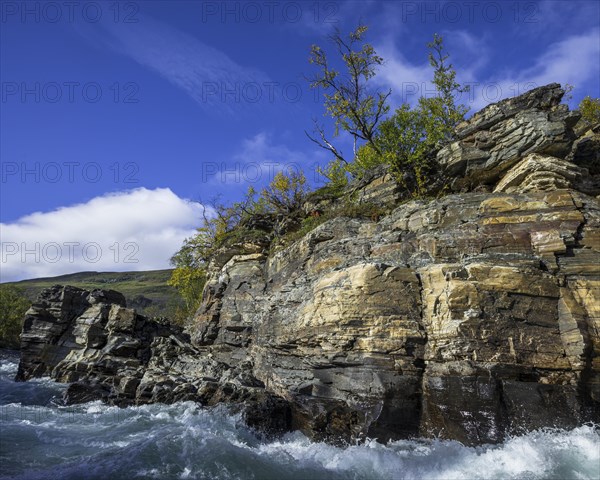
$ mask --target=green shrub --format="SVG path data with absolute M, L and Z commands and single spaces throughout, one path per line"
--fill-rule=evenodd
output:
M 378 142 L 380 150 L 376 151 L 371 144 L 365 144 L 358 149 L 354 161 L 346 167 L 347 171 L 351 174 L 353 178 L 362 178 L 369 172 L 381 165 L 390 165 L 391 159 L 388 151 L 381 149 L 383 145 L 381 145 L 381 130 L 376 139 Z M 381 127 L 385 127 L 386 121 L 381 123 Z
M 407 104 L 400 105 L 391 117 L 381 120 L 380 116 L 376 116 L 377 121 L 373 123 L 368 137 L 354 136 L 366 142 L 357 149 L 352 162 L 342 161 L 337 150 L 326 140 L 325 145 L 336 157 L 322 172 L 333 183 L 337 185 L 347 181 L 346 175 L 356 178 L 361 178 L 380 165 L 389 165 L 399 182 L 405 189 L 408 197 L 423 197 L 433 190 L 438 190 L 443 187 L 435 157 L 436 151 L 453 140 L 455 126 L 464 119 L 468 110 L 465 106 L 456 103 L 457 94 L 467 91 L 456 80 L 456 73 L 445 52 L 442 38 L 436 34 L 432 42 L 428 44 L 430 65 L 433 69 L 433 83 L 437 90 L 437 95 L 431 98 L 421 97 L 414 108 Z M 342 102 L 342 98 L 335 96 L 327 97 L 326 108 L 330 115 L 339 118 L 347 103 L 340 106 L 335 110 L 337 117 L 331 113 L 335 102 Z M 351 133 L 356 130 L 348 129 L 346 124 L 342 123 L 343 128 Z M 369 72 L 369 78 L 375 74 L 373 67 Z M 380 99 L 383 103 L 388 98 L 381 96 Z M 324 62 L 324 71 L 327 72 L 327 64 Z M 373 108 L 373 99 L 369 105 Z M 373 110 L 367 110 L 372 116 Z M 374 51 L 368 50 L 374 55 Z M 382 107 L 382 111 L 388 110 Z
M 348 175 L 349 171 L 348 169 L 349 165 L 338 158 L 336 158 L 328 163 L 325 167 L 318 167 L 317 171 L 322 175 L 329 180 L 328 185 L 332 191 L 341 192 L 347 187 L 349 182 Z
M 593 98 L 588 95 L 581 101 L 579 105 L 579 109 L 582 115 L 582 118 L 592 124 L 600 123 L 600 98 Z
M 381 217 L 385 215 L 386 211 L 383 207 L 374 203 L 367 202 L 361 203 L 349 202 L 343 203 L 339 208 L 332 210 L 332 218 L 340 217 L 359 218 L 366 218 L 377 222 Z
M 263 210 L 277 214 L 289 215 L 301 208 L 307 193 L 306 180 L 305 175 L 301 172 L 290 171 L 286 174 L 282 172 L 278 172 L 268 186 L 261 191 L 259 201 Z
M 182 323 L 194 313 L 202 301 L 202 293 L 206 277 L 206 267 L 212 256 L 221 248 L 246 242 L 267 243 L 278 230 L 274 221 L 272 233 L 244 226 L 253 218 L 262 215 L 288 220 L 293 220 L 306 198 L 306 179 L 303 173 L 291 172 L 286 173 L 278 172 L 270 184 L 258 194 L 251 186 L 243 200 L 228 206 L 214 202 L 212 206 L 215 214 L 211 216 L 205 214 L 203 224 L 192 237 L 186 239 L 180 249 L 171 258 L 171 264 L 175 267 L 168 285 L 175 287 L 179 293 L 185 306 L 177 309 L 175 321 Z
M 19 336 L 21 332 L 25 313 L 32 304 L 25 296 L 21 290 L 16 287 L 8 285 L 0 285 L 0 348 L 19 348 L 20 344 L 20 340 Z
M 185 304 L 177 307 L 173 321 L 178 324 L 184 324 L 186 319 L 192 316 L 199 306 L 202 299 L 202 293 L 206 280 L 205 270 L 201 269 L 182 265 L 174 269 L 170 278 L 167 284 L 177 289 Z

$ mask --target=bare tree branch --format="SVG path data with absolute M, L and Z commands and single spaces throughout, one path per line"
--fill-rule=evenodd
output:
M 318 133 L 321 139 L 320 141 L 315 138 L 305 131 L 306 136 L 314 143 L 333 154 L 339 160 L 346 164 L 349 164 L 345 159 L 340 151 L 335 148 L 331 142 L 327 140 L 325 136 L 324 129 L 318 124 L 316 120 L 313 120 L 315 127 L 314 132 Z

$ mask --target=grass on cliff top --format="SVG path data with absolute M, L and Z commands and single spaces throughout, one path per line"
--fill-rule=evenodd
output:
M 167 284 L 173 270 L 162 270 L 131 272 L 82 272 L 54 277 L 41 278 L 5 283 L 9 285 L 13 285 L 21 289 L 29 300 L 33 301 L 42 290 L 57 284 L 74 286 L 88 290 L 95 289 L 111 289 L 121 292 L 126 298 L 128 307 L 134 308 L 143 315 L 150 316 L 162 316 L 173 318 L 177 308 L 183 304 L 176 290 Z

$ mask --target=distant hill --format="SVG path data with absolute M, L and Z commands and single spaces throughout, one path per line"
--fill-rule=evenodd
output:
M 60 276 L 25 280 L 17 282 L 6 282 L 6 284 L 18 286 L 32 302 L 42 289 L 58 284 L 63 285 L 70 285 L 90 290 L 96 288 L 116 290 L 124 294 L 127 300 L 127 306 L 135 309 L 140 313 L 147 316 L 164 316 L 172 318 L 177 307 L 182 305 L 182 301 L 174 288 L 166 284 L 171 275 L 172 270 L 162 270 L 131 272 L 82 272 Z

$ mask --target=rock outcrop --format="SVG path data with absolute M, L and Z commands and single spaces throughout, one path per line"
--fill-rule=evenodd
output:
M 158 354 L 162 357 L 174 354 L 176 349 L 185 342 L 186 338 L 179 329 L 150 320 L 125 307 L 125 298 L 119 292 L 102 290 L 88 291 L 73 287 L 64 287 L 57 285 L 42 292 L 39 297 L 26 314 L 24 328 L 21 338 L 21 359 L 16 380 L 24 380 L 39 376 L 49 376 L 61 382 L 93 381 L 95 388 L 85 389 L 80 385 L 72 389 L 69 395 L 73 398 L 76 392 L 85 396 L 133 398 L 138 387 L 142 382 L 145 371 Z M 170 352 L 166 345 L 172 347 Z M 151 396 L 149 400 L 157 400 Z
M 456 186 L 470 185 L 474 182 L 491 184 L 496 182 L 504 172 L 529 153 L 538 153 L 563 158 L 569 154 L 575 137 L 573 128 L 581 117 L 578 112 L 569 111 L 568 106 L 560 103 L 564 93 L 559 84 L 553 84 L 534 89 L 518 97 L 508 99 L 488 106 L 457 128 L 458 140 L 442 149 L 437 156 L 438 162 L 457 178 Z
M 579 190 L 584 190 L 587 171 L 570 162 L 553 157 L 536 154 L 530 154 L 508 171 L 493 191 L 506 193 L 521 192 L 549 191 L 561 189 L 575 188 Z
M 141 317 L 124 307 L 117 295 L 55 288 L 30 310 L 24 331 L 20 379 L 46 374 L 63 381 L 95 382 L 114 403 L 193 399 L 208 405 L 225 402 L 244 407 L 250 424 L 272 430 L 300 429 L 315 439 L 349 439 L 364 436 L 387 439 L 437 435 L 471 444 L 501 441 L 508 433 L 548 426 L 570 427 L 589 420 L 600 421 L 600 211 L 596 136 L 597 127 L 582 126 L 578 114 L 559 104 L 563 91 L 556 84 L 487 107 L 459 127 L 459 140 L 438 153 L 438 160 L 455 174 L 454 193 L 433 201 L 413 201 L 397 205 L 382 220 L 341 217 L 325 222 L 293 244 L 273 251 L 251 241 L 220 251 L 211 261 L 202 304 L 186 334 Z M 391 205 L 399 191 L 391 176 L 384 173 L 360 186 L 356 198 Z M 78 384 L 72 395 L 87 398 L 85 388 Z M 480 185 L 483 191 L 465 191 Z
M 21 358 L 16 380 L 23 381 L 36 377 L 49 376 L 57 381 L 70 384 L 63 399 L 70 404 L 100 399 L 119 406 L 160 402 L 165 403 L 190 400 L 209 405 L 226 402 L 238 409 L 243 408 L 248 424 L 272 431 L 281 431 L 288 428 L 289 407 L 287 403 L 266 391 L 261 383 L 247 373 L 243 362 L 237 369 L 211 358 L 210 353 L 192 345 L 180 327 L 147 318 L 126 307 L 123 295 L 115 291 L 99 290 L 88 291 L 74 287 L 57 285 L 43 291 L 27 313 L 21 338 Z M 276 416 L 265 418 L 266 408 Z
M 320 226 L 296 244 L 269 257 L 259 254 L 235 255 L 223 265 L 217 265 L 205 291 L 206 300 L 195 321 L 194 343 L 211 347 L 214 357 L 226 363 L 253 362 L 253 374 L 272 391 L 292 404 L 294 425 L 318 437 L 367 435 L 384 439 L 412 435 L 441 435 L 467 442 L 499 441 L 507 432 L 550 425 L 566 426 L 597 417 L 600 398 L 600 323 L 597 310 L 600 303 L 600 249 L 599 240 L 600 205 L 596 199 L 568 190 L 522 194 L 456 194 L 432 203 L 410 202 L 379 222 L 340 218 Z

